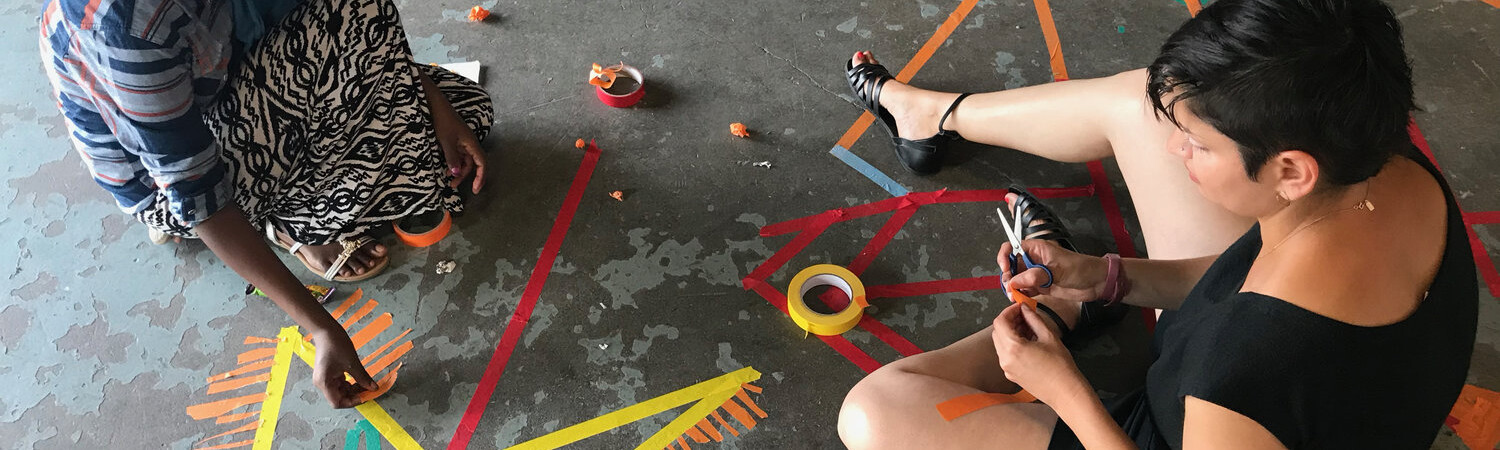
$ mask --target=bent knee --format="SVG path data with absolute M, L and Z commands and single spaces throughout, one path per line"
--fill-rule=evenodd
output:
M 889 441 L 881 434 L 890 433 L 895 428 L 881 423 L 893 412 L 894 406 L 887 403 L 893 396 L 891 390 L 900 383 L 895 380 L 907 374 L 901 367 L 893 364 L 882 367 L 864 378 L 852 388 L 846 396 L 839 412 L 837 430 L 841 440 L 849 448 L 855 450 L 877 448 L 877 443 Z

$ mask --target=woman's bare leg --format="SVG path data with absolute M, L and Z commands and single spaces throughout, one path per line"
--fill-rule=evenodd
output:
M 1015 393 L 1019 388 L 1007 379 L 998 364 L 989 327 L 979 332 L 941 349 L 905 358 L 875 371 L 858 383 L 846 397 L 839 415 L 838 432 L 845 445 L 854 450 L 889 448 L 894 449 L 927 448 L 999 448 L 1042 449 L 1048 445 L 1057 416 L 1050 407 L 1040 404 L 1012 404 L 986 408 L 948 422 L 941 417 L 936 409 L 938 403 L 963 395 L 985 392 Z
M 1180 160 L 1167 151 L 1177 130 L 1168 122 L 1156 119 L 1145 94 L 1146 72 L 1140 69 L 1109 77 L 1051 83 L 1010 90 L 978 94 L 966 98 L 943 125 L 971 141 L 1014 149 L 1061 162 L 1084 162 L 1115 156 L 1130 192 L 1150 256 L 1163 259 L 1189 258 L 1220 253 L 1249 228 L 1252 219 L 1236 216 L 1203 198 L 1188 178 Z M 937 133 L 938 120 L 958 94 L 923 90 L 892 81 L 884 85 L 880 101 L 893 114 L 902 138 L 922 139 Z M 864 56 L 856 55 L 855 64 L 866 61 Z

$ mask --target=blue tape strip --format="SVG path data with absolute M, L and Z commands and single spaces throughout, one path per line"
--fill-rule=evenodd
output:
M 836 145 L 829 152 L 835 156 L 855 170 L 894 196 L 903 196 L 909 193 L 908 189 L 901 185 L 884 173 L 874 167 L 867 162 L 844 147 Z
M 381 436 L 372 423 L 364 419 L 360 419 L 357 423 L 355 427 L 347 431 L 344 450 L 359 450 L 361 434 L 364 438 L 364 445 L 362 446 L 364 450 L 370 450 L 372 447 L 377 449 L 381 448 L 380 441 Z

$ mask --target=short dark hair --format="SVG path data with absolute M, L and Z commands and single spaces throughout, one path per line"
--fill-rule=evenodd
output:
M 1388 6 L 1377 0 L 1217 0 L 1173 33 L 1162 47 L 1156 60 L 1149 67 L 1148 95 L 1156 111 L 1180 127 L 1172 108 L 1181 101 L 1197 116 L 1238 143 L 1249 176 L 1254 179 L 1258 170 L 1274 155 L 1285 150 L 1303 150 L 1317 160 L 1325 181 L 1334 185 L 1350 185 L 1374 176 L 1391 156 L 1411 144 L 1405 128 L 1414 107 L 1410 65 L 1404 52 L 1401 27 Z M 1163 97 L 1176 94 L 1164 105 Z

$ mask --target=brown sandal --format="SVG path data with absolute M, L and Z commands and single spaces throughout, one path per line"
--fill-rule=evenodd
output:
M 324 279 L 336 282 L 356 282 L 366 280 L 380 274 L 388 267 L 390 259 L 388 254 L 383 256 L 365 273 L 351 276 L 338 276 L 339 270 L 345 267 L 348 261 L 354 252 L 377 241 L 369 236 L 362 236 L 354 240 L 340 240 L 339 243 L 342 247 L 342 251 L 332 264 L 320 275 Z M 305 245 L 301 243 L 285 244 L 275 233 L 275 228 L 268 222 L 266 228 L 268 239 L 279 247 L 287 251 L 297 258 L 310 271 L 317 273 L 317 271 L 307 257 L 298 251 Z

